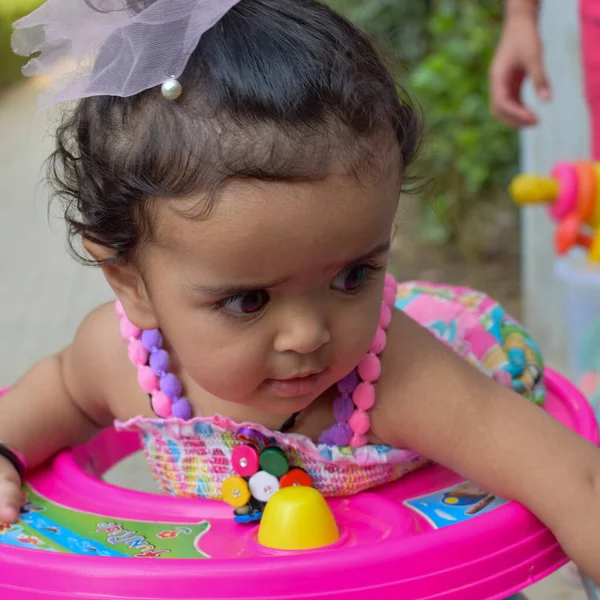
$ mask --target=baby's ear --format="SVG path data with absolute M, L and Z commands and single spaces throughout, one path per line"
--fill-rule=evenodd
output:
M 127 316 L 132 323 L 142 329 L 154 329 L 159 327 L 142 277 L 134 263 L 125 259 L 114 259 L 115 252 L 111 249 L 84 239 L 83 244 L 87 252 L 100 266 L 107 281 L 122 304 Z

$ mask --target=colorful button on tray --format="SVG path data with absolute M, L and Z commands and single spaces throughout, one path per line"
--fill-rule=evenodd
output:
M 252 446 L 259 452 L 269 445 L 268 439 L 261 433 L 250 427 L 241 427 L 236 433 L 235 438 L 238 443 Z
M 295 486 L 299 486 L 312 487 L 312 480 L 308 473 L 302 469 L 298 468 L 292 468 L 285 475 L 281 477 L 280 482 L 280 487 L 283 488 Z
M 278 478 L 271 474 L 264 471 L 260 471 L 251 477 L 248 483 L 252 497 L 261 502 L 266 502 L 270 499 L 272 495 L 280 489 L 280 486 Z
M 286 474 L 289 469 L 289 463 L 283 451 L 275 447 L 271 447 L 264 450 L 260 455 L 259 462 L 262 469 L 268 473 L 276 477 L 280 477 Z
M 255 474 L 259 468 L 259 456 L 257 451 L 254 447 L 247 445 L 243 445 L 235 448 L 232 454 L 232 462 L 234 470 L 240 476 L 247 478 Z
M 234 521 L 238 523 L 245 524 L 257 522 L 261 520 L 262 516 L 262 512 L 258 511 L 254 511 L 244 515 L 234 515 Z
M 230 505 L 236 508 L 239 508 L 247 504 L 250 500 L 251 496 L 248 484 L 243 478 L 236 476 L 232 476 L 225 480 L 222 485 L 222 492 L 224 500 Z

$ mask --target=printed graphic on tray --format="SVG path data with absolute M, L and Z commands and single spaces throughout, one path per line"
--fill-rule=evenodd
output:
M 463 522 L 501 506 L 508 501 L 497 497 L 483 490 L 474 484 L 466 482 L 459 485 L 448 488 L 423 496 L 404 501 L 405 505 L 414 510 L 429 522 L 436 529 L 449 526 Z
M 125 520 L 83 512 L 75 512 L 38 494 L 31 487 L 25 486 L 21 513 L 21 520 L 15 525 L 0 524 L 0 545 L 72 554 L 102 556 L 146 558 L 211 558 L 201 550 L 202 539 L 211 529 L 209 521 L 189 524 Z

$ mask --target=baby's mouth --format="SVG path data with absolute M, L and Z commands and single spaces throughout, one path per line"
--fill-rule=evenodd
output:
M 303 396 L 313 393 L 321 387 L 321 383 L 326 375 L 328 369 L 324 369 L 319 371 L 312 371 L 286 379 L 268 379 L 265 383 L 276 395 L 286 398 L 291 398 Z

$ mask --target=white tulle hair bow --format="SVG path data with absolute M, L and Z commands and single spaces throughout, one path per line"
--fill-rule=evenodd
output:
M 44 75 L 50 78 L 52 83 L 40 99 L 41 108 L 46 108 L 60 102 L 94 96 L 110 96 L 129 97 L 179 77 L 203 34 L 217 23 L 239 0 L 48 0 L 44 5 L 14 24 L 13 49 L 17 54 L 28 57 L 40 53 L 30 59 L 22 71 L 27 76 Z

